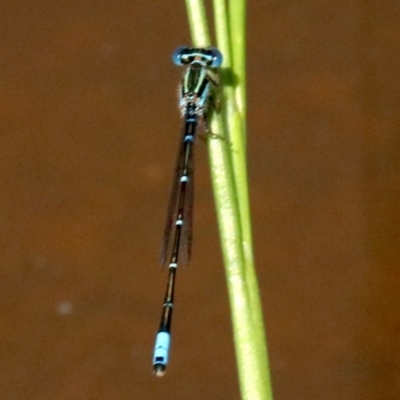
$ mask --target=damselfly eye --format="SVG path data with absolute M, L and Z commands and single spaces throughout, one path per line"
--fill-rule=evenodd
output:
M 173 63 L 178 66 L 184 64 L 182 57 L 185 52 L 187 52 L 188 48 L 185 46 L 179 46 L 174 52 L 172 56 Z
M 209 50 L 212 56 L 212 60 L 211 65 L 212 68 L 218 68 L 222 65 L 223 59 L 223 57 L 221 53 L 218 49 L 214 48 L 209 49 Z

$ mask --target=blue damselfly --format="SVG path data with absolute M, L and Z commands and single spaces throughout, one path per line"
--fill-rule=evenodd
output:
M 165 372 L 169 355 L 171 322 L 174 303 L 174 292 L 177 267 L 188 263 L 190 257 L 192 234 L 193 184 L 193 147 L 196 135 L 196 129 L 200 119 L 204 122 L 207 132 L 207 115 L 210 108 L 216 104 L 216 89 L 218 85 L 218 77 L 214 69 L 220 67 L 222 63 L 222 55 L 216 48 L 196 48 L 180 47 L 173 53 L 173 61 L 175 65 L 187 67 L 185 71 L 179 90 L 179 106 L 183 120 L 183 133 L 177 160 L 170 198 L 161 256 L 161 262 L 163 266 L 168 265 L 169 271 L 160 325 L 156 338 L 153 360 L 154 373 L 158 376 L 162 376 Z

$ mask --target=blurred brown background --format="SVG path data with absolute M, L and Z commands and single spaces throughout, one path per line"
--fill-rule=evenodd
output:
M 196 151 L 195 241 L 191 266 L 179 272 L 171 361 L 166 377 L 158 380 L 151 373 L 152 349 L 160 315 L 166 275 L 157 265 L 167 201 L 181 127 L 176 101 L 176 86 L 182 72 L 169 61 L 175 47 L 190 43 L 183 1 L 91 1 L 2 0 L 0 12 L 0 398 L 10 400 L 239 399 L 227 299 L 207 163 L 206 146 L 199 141 Z M 258 1 L 250 2 L 248 12 L 248 91 L 249 165 L 256 257 L 267 325 L 275 400 L 395 400 L 400 398 L 399 309 L 400 91 L 399 77 L 400 59 L 399 1 Z

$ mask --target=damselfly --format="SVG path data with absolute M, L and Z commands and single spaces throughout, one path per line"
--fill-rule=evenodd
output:
M 165 372 L 169 355 L 171 322 L 174 303 L 174 293 L 176 273 L 178 265 L 187 264 L 190 257 L 192 233 L 193 183 L 193 146 L 195 141 L 196 129 L 200 119 L 204 121 L 207 131 L 207 113 L 209 109 L 215 102 L 215 94 L 218 83 L 218 77 L 213 69 L 220 67 L 222 63 L 222 55 L 217 49 L 211 48 L 206 49 L 196 48 L 180 47 L 173 54 L 174 65 L 187 66 L 179 90 L 179 105 L 183 119 L 183 134 L 179 151 L 170 198 L 161 257 L 161 265 L 169 265 L 169 272 L 159 331 L 157 333 L 153 359 L 153 367 L 155 375 L 162 376 Z

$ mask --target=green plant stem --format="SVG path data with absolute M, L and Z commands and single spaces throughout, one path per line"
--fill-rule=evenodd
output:
M 242 398 L 248 400 L 272 400 L 272 394 L 260 297 L 254 264 L 248 192 L 246 161 L 246 131 L 245 116 L 246 112 L 245 87 L 245 0 L 231 0 L 227 11 L 225 0 L 214 0 L 214 7 L 218 47 L 224 55 L 222 74 L 222 82 L 234 82 L 223 86 L 221 113 L 213 113 L 210 124 L 213 135 L 208 142 L 211 173 L 229 294 L 239 378 Z M 189 21 L 194 47 L 208 47 L 210 42 L 204 6 L 202 0 L 186 0 Z

